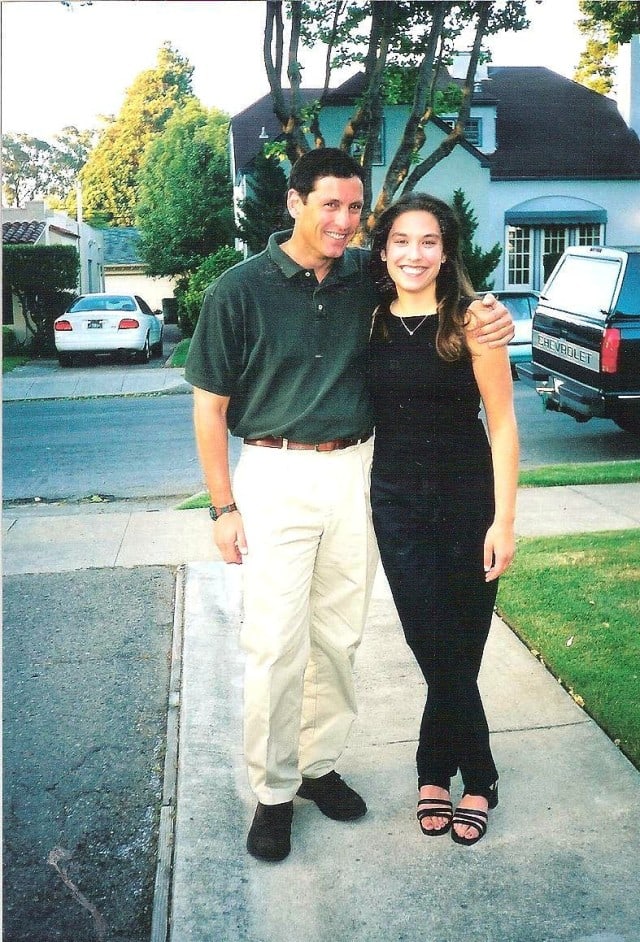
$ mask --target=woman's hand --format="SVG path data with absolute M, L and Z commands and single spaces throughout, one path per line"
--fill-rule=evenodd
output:
M 515 555 L 515 538 L 513 524 L 501 523 L 494 520 L 486 535 L 484 545 L 484 566 L 486 582 L 493 581 L 503 574 L 510 565 Z

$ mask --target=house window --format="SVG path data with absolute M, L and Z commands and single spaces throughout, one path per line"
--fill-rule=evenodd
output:
M 509 226 L 507 232 L 508 260 L 508 285 L 531 285 L 531 280 L 530 268 L 531 264 L 530 231 L 529 227 L 523 227 Z
M 482 118 L 476 117 L 470 117 L 465 124 L 464 131 L 464 136 L 467 141 L 474 146 L 480 148 L 482 145 Z M 442 119 L 452 130 L 455 125 L 457 116 L 451 115 L 441 116 Z
M 573 245 L 598 245 L 603 243 L 604 227 L 600 224 L 555 225 L 551 223 L 543 226 L 507 226 L 506 242 L 507 246 L 507 287 L 527 286 L 537 290 L 541 289 L 565 249 Z
M 466 122 L 464 131 L 466 140 L 471 144 L 477 147 L 482 146 L 482 118 L 472 117 Z
M 542 262 L 544 281 L 548 278 L 561 256 L 568 243 L 568 232 L 565 226 L 548 226 L 543 229 L 542 250 Z
M 602 231 L 602 226 L 599 224 L 584 224 L 577 227 L 577 240 L 576 244 L 580 246 L 592 246 L 601 244 Z
M 385 161 L 385 124 L 383 119 L 378 136 L 373 149 L 372 165 L 384 165 Z M 361 142 L 355 142 L 352 150 L 353 156 L 357 159 L 361 157 L 364 149 L 364 144 Z

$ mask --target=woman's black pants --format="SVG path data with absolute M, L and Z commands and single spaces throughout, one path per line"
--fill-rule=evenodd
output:
M 421 724 L 417 757 L 418 785 L 433 784 L 449 789 L 450 778 L 460 771 L 466 792 L 486 795 L 498 776 L 490 748 L 488 726 L 477 683 L 483 651 L 489 630 L 497 591 L 497 581 L 485 583 L 483 564 L 483 543 L 494 514 L 491 482 L 472 474 L 439 488 L 415 475 L 400 475 L 377 471 L 374 464 L 372 483 L 373 520 L 383 565 L 407 641 L 427 682 L 428 692 Z

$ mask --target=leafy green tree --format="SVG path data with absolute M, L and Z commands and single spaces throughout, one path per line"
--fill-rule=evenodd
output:
M 284 50 L 283 3 L 279 0 L 267 2 L 263 52 L 274 111 L 281 125 L 286 156 L 293 161 L 312 146 L 325 146 L 319 119 L 326 100 L 332 68 L 361 62 L 364 72 L 364 89 L 342 131 L 340 147 L 351 154 L 355 144 L 365 173 L 364 231 L 369 232 L 379 214 L 391 203 L 398 190 L 413 190 L 428 171 L 448 155 L 463 138 L 470 111 L 476 68 L 483 52 L 482 43 L 487 36 L 504 30 L 520 30 L 527 26 L 525 0 L 497 0 L 493 2 L 409 2 L 405 0 L 364 0 L 358 3 L 346 3 L 336 0 L 290 3 L 289 53 Z M 392 85 L 385 80 L 390 66 L 416 70 L 409 114 L 377 198 L 372 191 L 372 166 L 382 126 L 383 109 Z M 439 75 L 461 41 L 466 42 L 470 33 L 473 40 L 455 123 L 446 138 L 424 159 L 420 153 L 425 143 L 429 118 L 435 113 L 435 98 Z M 303 66 L 300 60 L 300 44 L 315 48 L 320 42 L 326 46 L 326 74 L 321 97 L 313 105 L 303 104 L 301 93 Z M 283 92 L 284 73 L 291 89 L 288 95 Z M 408 89 L 395 92 L 403 98 Z
M 615 58 L 620 44 L 628 43 L 634 34 L 640 33 L 640 4 L 635 0 L 580 0 L 579 8 L 583 16 L 578 22 L 578 27 L 585 36 L 585 46 L 574 74 L 574 79 L 584 85 L 602 94 L 607 94 L 612 90 L 615 73 Z
M 184 335 L 188 337 L 192 335 L 199 316 L 205 291 L 223 272 L 242 260 L 242 254 L 229 246 L 223 246 L 216 252 L 203 260 L 195 271 L 179 279 L 175 291 L 179 312 L 179 325 Z
M 81 173 L 85 220 L 91 223 L 99 222 L 117 226 L 134 226 L 138 195 L 137 176 L 145 149 L 150 142 L 162 133 L 168 119 L 177 108 L 193 98 L 192 83 L 193 67 L 167 42 L 159 51 L 155 68 L 141 72 L 128 90 L 119 115 L 107 125 Z
M 49 205 L 65 208 L 72 216 L 75 212 L 75 187 L 80 171 L 96 141 L 97 130 L 79 130 L 73 126 L 67 126 L 54 137 L 54 143 L 43 141 L 25 134 L 6 134 L 3 138 L 3 192 L 8 205 L 22 206 L 28 201 L 37 198 L 45 198 Z
M 272 233 L 285 228 L 289 225 L 286 207 L 287 179 L 278 159 L 272 156 L 268 158 L 262 150 L 256 157 L 251 178 L 251 193 L 240 204 L 242 218 L 238 227 L 239 233 L 251 253 L 256 253 L 265 248 L 269 237 Z
M 590 38 L 586 42 L 585 47 L 581 53 L 577 67 L 574 73 L 574 80 L 588 88 L 602 95 L 608 95 L 612 88 L 615 73 L 614 58 L 618 48 L 612 42 Z
M 138 178 L 138 200 L 136 221 L 141 235 L 141 253 L 151 275 L 177 275 L 194 270 L 205 257 L 232 241 L 235 231 L 232 207 L 232 193 L 228 149 L 228 133 L 229 117 L 216 109 L 207 110 L 194 98 L 173 112 L 162 131 L 150 145 L 142 164 Z
M 480 246 L 474 243 L 473 238 L 478 226 L 477 218 L 462 189 L 456 189 L 453 196 L 452 205 L 459 219 L 461 231 L 462 257 L 471 281 L 476 291 L 484 291 L 492 289 L 493 282 L 488 280 L 501 258 L 502 248 L 498 242 L 490 250 L 485 252 Z
M 52 147 L 47 142 L 23 133 L 17 134 L 3 134 L 2 147 L 2 186 L 4 198 L 9 206 L 21 207 L 47 191 L 51 177 L 51 165 Z
M 76 292 L 79 272 L 79 256 L 75 247 L 66 245 L 38 246 L 6 245 L 3 250 L 3 280 L 20 301 L 30 339 L 28 344 L 37 356 L 54 350 L 53 322 L 66 308 Z
M 580 30 L 586 34 L 595 33 L 603 33 L 606 38 L 616 45 L 628 43 L 633 35 L 640 33 L 640 4 L 635 0 L 580 0 L 579 8 L 584 17 L 577 22 Z
M 57 196 L 63 201 L 71 200 L 75 202 L 75 189 L 81 170 L 87 161 L 89 154 L 97 142 L 98 131 L 94 129 L 80 130 L 74 126 L 66 126 L 55 136 L 51 154 L 50 183 L 47 195 Z M 73 203 L 69 203 L 69 209 L 74 208 Z

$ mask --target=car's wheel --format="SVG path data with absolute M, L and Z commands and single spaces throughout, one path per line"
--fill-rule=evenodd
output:
M 152 352 L 153 357 L 161 358 L 163 355 L 163 339 L 162 334 L 157 343 L 153 345 Z
M 620 406 L 615 419 L 616 424 L 623 430 L 635 435 L 640 435 L 640 404 L 626 404 Z
M 145 340 L 144 345 L 142 349 L 138 351 L 135 358 L 136 362 L 143 363 L 148 363 L 150 359 L 151 354 L 148 334 Z
M 72 366 L 72 357 L 70 353 L 58 353 L 58 362 L 61 367 L 68 367 Z

